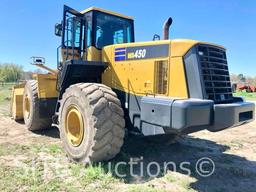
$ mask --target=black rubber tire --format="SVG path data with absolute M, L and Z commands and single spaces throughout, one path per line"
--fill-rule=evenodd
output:
M 125 128 L 124 114 L 119 100 L 114 92 L 108 87 L 102 84 L 90 83 L 78 83 L 80 84 L 75 84 L 66 89 L 64 94 L 60 103 L 59 127 L 60 131 L 60 137 L 64 147 L 70 160 L 76 162 L 81 162 L 87 164 L 113 159 L 120 151 L 121 146 L 122 148 L 125 133 L 124 126 Z M 68 140 L 66 136 L 65 125 L 65 118 L 69 105 L 76 105 L 83 118 L 84 128 L 85 129 L 82 141 L 79 146 L 73 146 Z
M 28 129 L 28 130 L 33 131 L 42 130 L 51 127 L 51 117 L 47 118 L 40 118 L 39 111 L 39 107 L 40 107 L 39 103 L 38 92 L 38 85 L 36 80 L 31 80 L 27 81 L 25 86 L 23 98 L 23 114 L 25 114 L 25 99 L 26 95 L 28 95 L 30 99 L 30 114 L 28 118 L 24 116 L 24 120 L 25 124 Z

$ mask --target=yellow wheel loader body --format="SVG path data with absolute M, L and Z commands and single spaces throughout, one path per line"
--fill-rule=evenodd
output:
M 24 83 L 13 88 L 11 109 L 14 120 L 25 118 L 25 124 L 31 130 L 40 130 L 47 120 L 52 120 L 52 125 L 59 128 L 62 141 L 69 157 L 76 162 L 88 163 L 111 159 L 119 152 L 123 142 L 125 130 L 146 136 L 164 134 L 187 134 L 206 129 L 213 132 L 241 125 L 253 121 L 255 117 L 255 105 L 238 97 L 233 97 L 225 48 L 217 44 L 185 39 L 169 39 L 169 28 L 172 22 L 171 17 L 164 23 L 164 39 L 145 42 L 135 42 L 134 27 L 134 22 L 132 18 L 116 13 L 97 8 L 90 8 L 80 12 L 64 5 L 62 22 L 55 25 L 55 34 L 61 37 L 61 44 L 58 48 L 57 61 L 57 71 L 41 65 L 43 60 L 34 57 L 35 64 L 39 67 L 48 70 L 51 74 L 34 74 L 34 82 Z M 26 105 L 31 99 L 25 100 L 28 95 L 35 100 Z M 28 114 L 36 115 L 31 119 L 27 118 Z M 40 126 L 35 126 L 39 119 Z M 22 114 L 25 109 L 26 114 Z
M 15 85 L 12 90 L 11 105 L 11 115 L 14 120 L 22 120 L 23 118 L 23 95 L 24 91 L 25 83 L 21 83 L 23 84 Z
M 58 97 L 58 93 L 56 89 L 56 82 L 57 76 L 54 74 L 34 74 L 33 76 L 36 81 L 37 81 L 38 95 L 39 100 L 43 102 L 44 108 L 48 108 L 49 109 L 54 110 L 55 106 L 55 102 L 47 102 L 50 101 L 56 101 L 57 97 Z M 12 91 L 11 108 L 11 115 L 14 120 L 22 120 L 23 118 L 23 105 L 24 89 L 26 82 L 24 82 L 20 84 L 13 87 Z M 50 104 L 52 103 L 53 105 Z M 47 115 L 49 114 L 44 114 Z

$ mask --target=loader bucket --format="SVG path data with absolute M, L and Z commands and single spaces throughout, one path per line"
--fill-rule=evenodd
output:
M 21 83 L 23 84 L 15 85 L 12 90 L 11 107 L 11 115 L 14 120 L 22 120 L 23 118 L 23 95 L 24 91 L 25 83 Z

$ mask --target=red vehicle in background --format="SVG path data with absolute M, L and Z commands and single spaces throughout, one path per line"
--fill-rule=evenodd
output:
M 241 91 L 246 90 L 246 92 L 256 92 L 256 86 L 251 85 L 243 83 L 233 83 L 232 86 L 232 90 L 233 92 L 237 91 Z

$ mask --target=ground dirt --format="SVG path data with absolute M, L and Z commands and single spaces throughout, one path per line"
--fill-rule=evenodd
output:
M 239 127 L 215 133 L 203 131 L 189 135 L 179 139 L 178 142 L 173 144 L 166 136 L 160 137 L 158 141 L 135 136 L 127 138 L 121 152 L 111 163 L 115 164 L 122 160 L 126 162 L 131 158 L 138 162 L 143 163 L 142 169 L 138 166 L 135 167 L 134 172 L 136 176 L 132 176 L 129 171 L 130 166 L 124 166 L 122 171 L 128 175 L 121 179 L 111 172 L 106 172 L 106 163 L 102 166 L 96 165 L 85 168 L 83 165 L 76 164 L 68 162 L 60 142 L 58 129 L 53 128 L 37 132 L 31 132 L 26 129 L 23 122 L 15 122 L 6 114 L 9 108 L 8 105 L 1 105 L 0 111 L 0 191 L 121 191 L 147 191 L 151 192 L 166 191 L 172 191 L 176 192 L 187 191 L 217 192 L 228 191 L 247 192 L 254 192 L 256 188 L 256 121 Z M 203 157 L 207 157 L 212 159 L 215 164 L 215 171 L 210 177 L 203 177 L 198 174 L 195 168 L 196 162 Z M 161 172 L 155 177 L 151 177 L 147 174 L 140 175 L 141 169 L 145 172 L 146 166 L 151 162 L 157 162 L 160 166 Z M 178 168 L 171 167 L 167 172 L 163 171 L 165 162 L 174 162 L 178 167 L 183 161 L 191 163 L 187 166 L 192 172 L 187 176 L 187 172 Z M 157 171 L 156 167 L 151 166 L 151 172 Z M 31 172 L 30 168 L 34 168 L 35 172 Z M 80 171 L 85 171 L 83 176 Z

